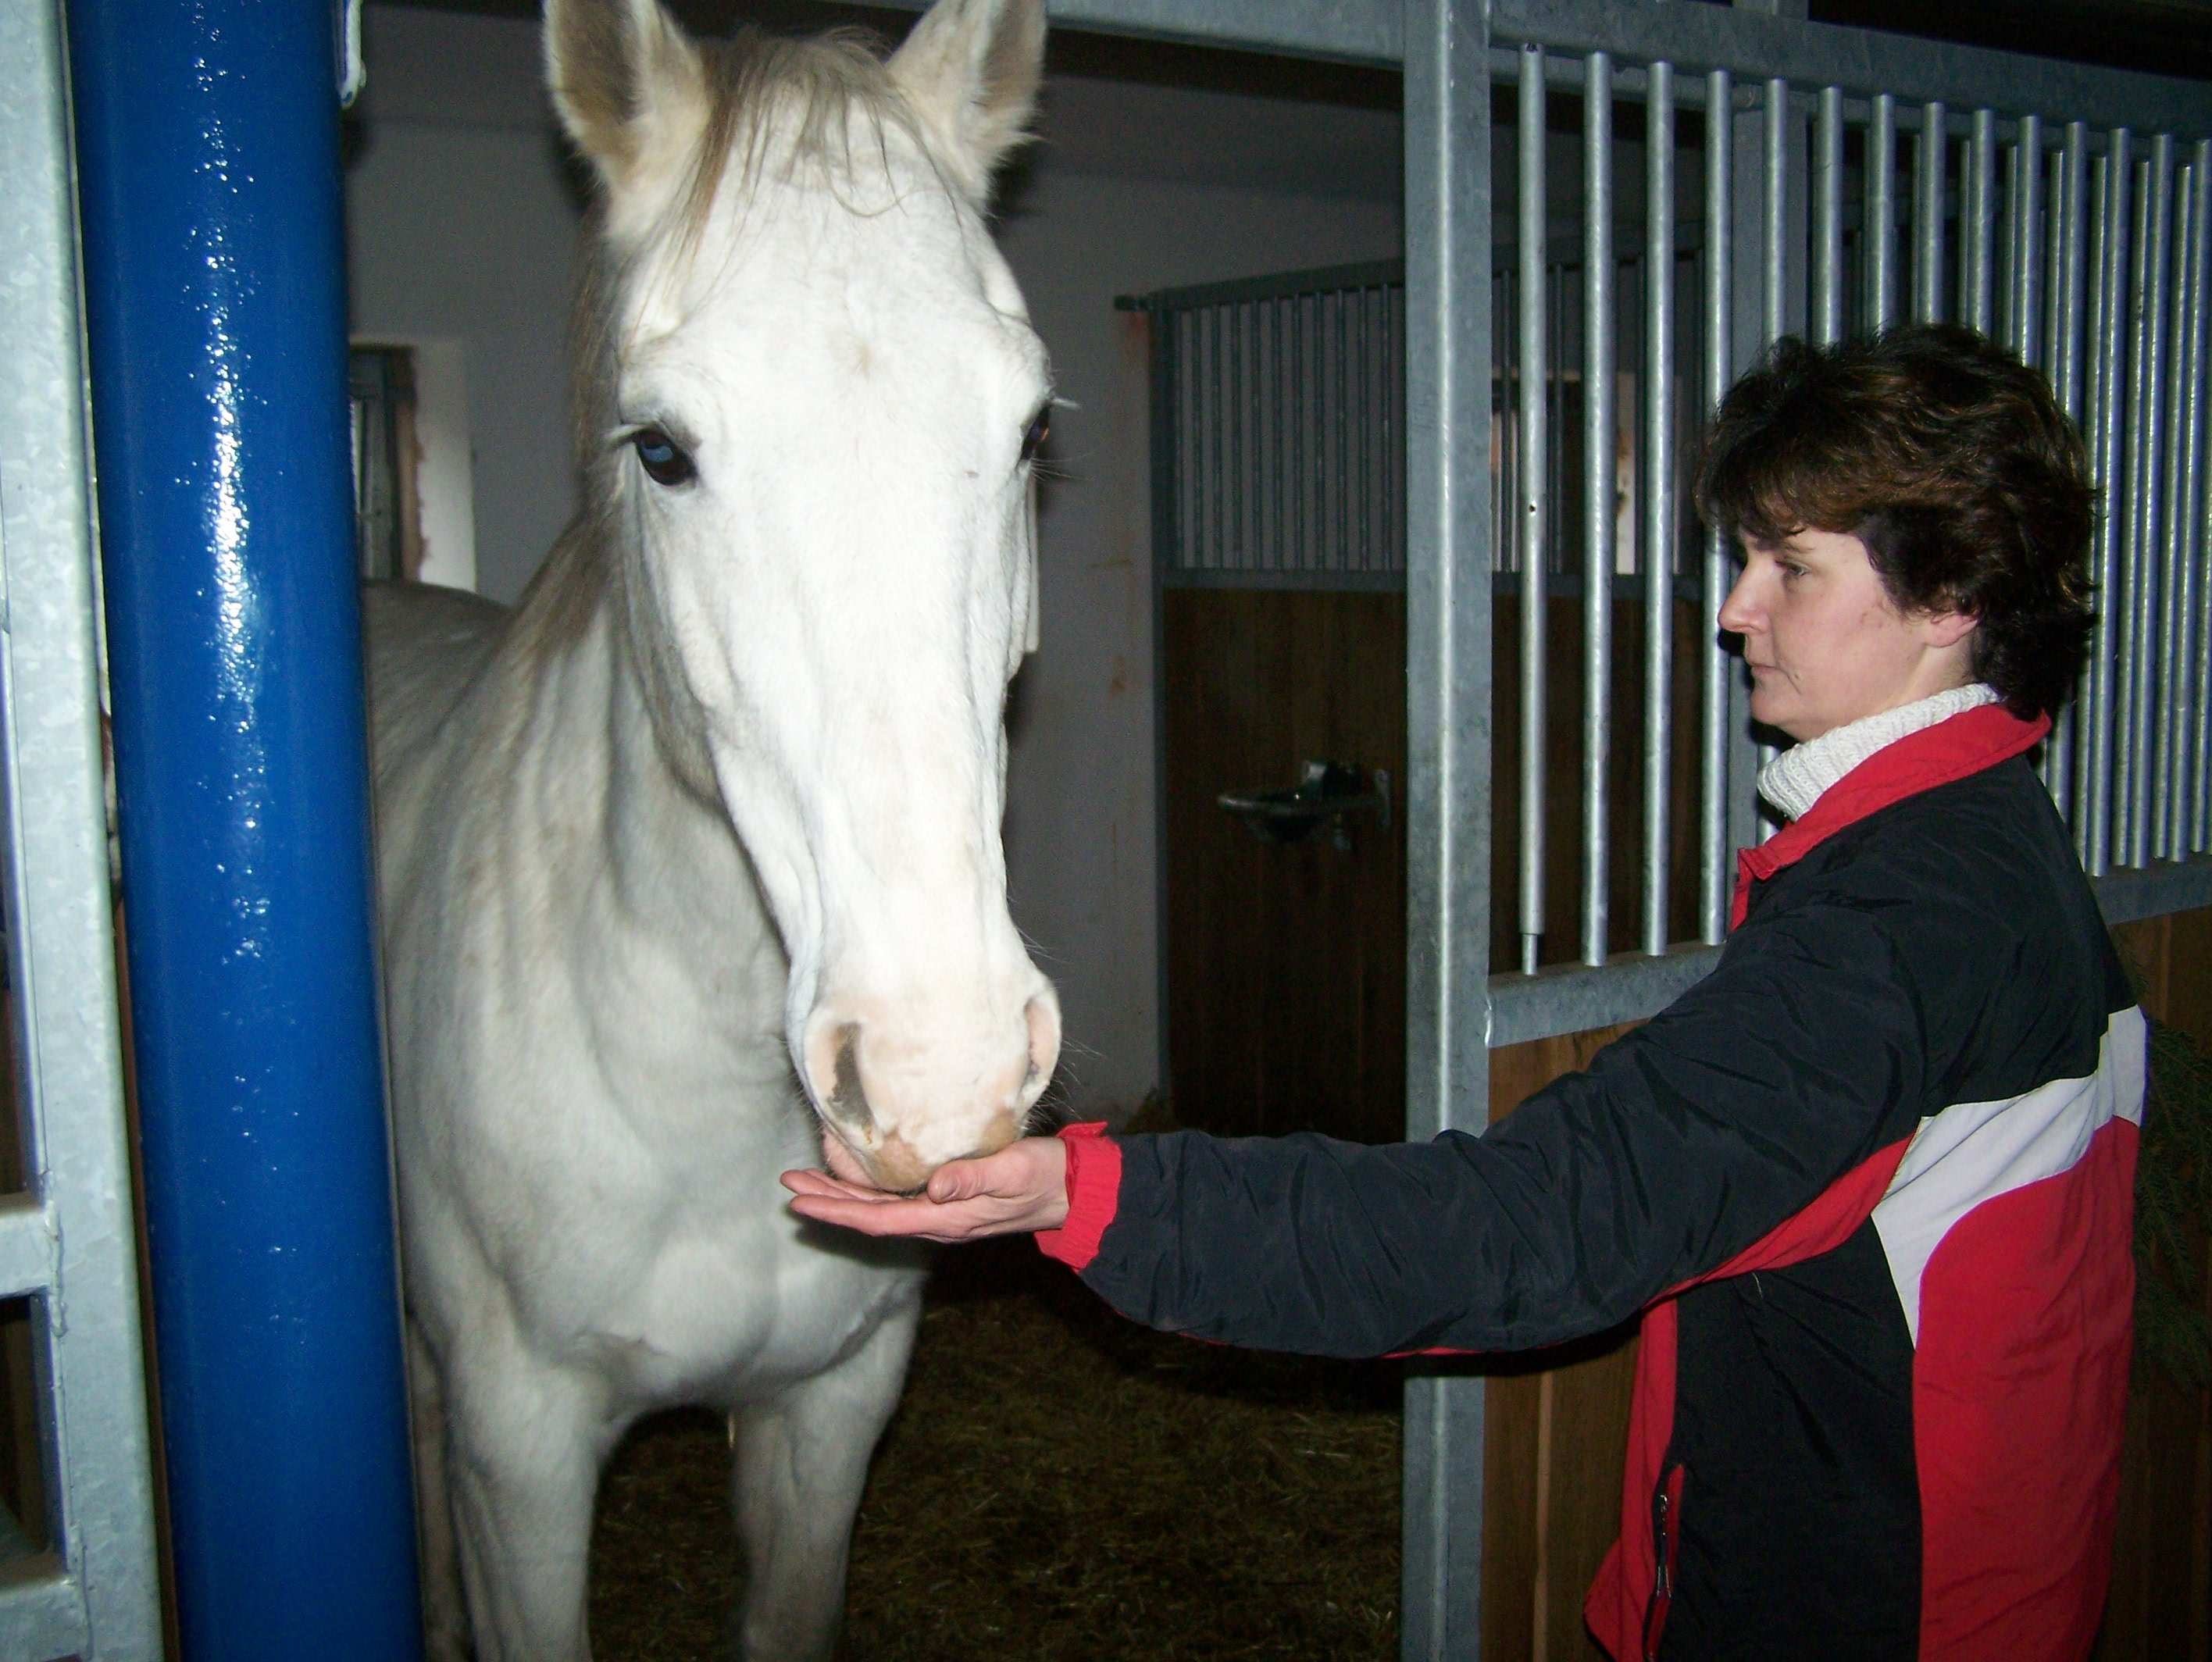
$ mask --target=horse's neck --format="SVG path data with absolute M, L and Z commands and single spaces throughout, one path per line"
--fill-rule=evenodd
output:
M 629 624 L 618 579 L 605 561 L 566 547 L 521 605 L 501 650 L 518 713 L 531 731 L 514 751 L 536 758 L 519 804 L 527 831 L 574 866 L 550 898 L 578 909 L 580 932 L 616 958 L 641 955 L 693 966 L 699 986 L 726 985 L 734 968 L 750 983 L 769 980 L 768 958 L 780 974 L 781 949 L 746 858 L 665 664 L 655 663 Z

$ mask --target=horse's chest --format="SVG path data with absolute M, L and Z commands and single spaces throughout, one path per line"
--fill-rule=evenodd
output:
M 857 1347 L 884 1319 L 915 1302 L 921 1274 L 890 1273 L 804 1243 L 786 1219 L 774 1217 L 726 1225 L 708 1223 L 670 1232 L 598 1323 L 605 1367 L 623 1394 L 641 1404 L 701 1399 L 733 1403 L 763 1397 L 830 1367 Z

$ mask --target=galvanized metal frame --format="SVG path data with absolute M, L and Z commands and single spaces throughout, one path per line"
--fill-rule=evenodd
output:
M 1485 978 L 1488 955 L 1492 587 L 1486 542 L 1492 520 L 1488 467 L 1464 463 L 1489 454 L 1492 385 L 1491 92 L 1485 5 L 1409 0 L 1404 13 L 1414 48 L 1406 72 L 1406 200 L 1407 296 L 1407 1136 L 1486 1125 L 1490 1095 Z M 1401 1654 L 1408 1658 L 1472 1657 L 1480 1653 L 1485 1385 L 1471 1375 L 1414 1375 L 1406 1385 Z
M 39 1349 L 49 1550 L 0 1573 L 0 1653 L 20 1657 L 78 1655 L 114 1662 L 161 1656 L 160 1586 L 118 1004 L 100 727 L 96 579 L 67 92 L 58 7 L 37 3 L 0 9 L 0 77 L 11 90 L 0 105 L 0 240 L 9 250 L 9 282 L 0 288 L 0 670 L 3 676 L 8 974 L 14 994 L 15 1089 L 24 1111 L 29 1192 L 0 1198 L 0 1297 L 32 1299 Z

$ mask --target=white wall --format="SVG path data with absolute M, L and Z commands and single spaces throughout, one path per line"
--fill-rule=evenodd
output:
M 1069 1044 L 1061 1080 L 1079 1107 L 1105 1112 L 1132 1106 L 1158 1081 L 1146 376 L 1139 319 L 1113 309 L 1116 294 L 1283 269 L 1387 257 L 1399 251 L 1395 202 L 1373 200 L 1377 115 L 1261 109 L 1261 100 L 1088 82 L 1062 88 L 1047 120 L 1085 122 L 1085 131 L 1054 131 L 1021 171 L 1000 232 L 1072 409 L 1054 413 L 1053 450 L 1061 472 L 1042 503 L 1042 646 L 1018 683 L 1007 838 L 1014 915 L 1060 987 Z M 567 440 L 563 330 L 580 200 L 538 94 L 534 28 L 513 21 L 371 6 L 365 32 L 370 76 L 347 182 L 354 326 L 360 336 L 450 343 L 465 360 L 479 586 L 497 599 L 516 595 L 576 503 Z M 1328 122 L 1343 121 L 1345 178 L 1359 179 L 1370 199 L 1221 185 L 1196 179 L 1120 178 L 1071 164 L 1115 151 L 1099 130 L 1122 106 L 1154 136 L 1162 120 L 1274 121 L 1296 136 L 1306 173 L 1328 167 Z

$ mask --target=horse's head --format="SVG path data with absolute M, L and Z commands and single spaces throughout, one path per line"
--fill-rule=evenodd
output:
M 887 63 L 846 40 L 693 42 L 650 0 L 549 0 L 546 39 L 556 106 L 601 185 L 580 321 L 580 440 L 601 541 L 623 564 L 617 589 L 665 754 L 693 788 L 727 806 L 789 952 L 785 1037 L 838 1168 L 894 1189 L 917 1186 L 940 1163 L 1014 1138 L 1054 1069 L 1060 1037 L 1057 1002 L 1007 915 L 1002 843 L 1007 687 L 1036 630 L 1032 470 L 1052 392 L 1046 356 L 981 215 L 994 168 L 1024 131 L 1042 67 L 1042 0 L 940 0 Z

